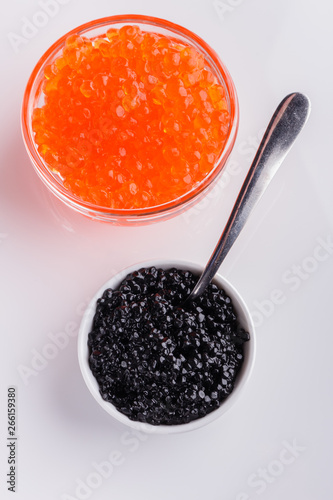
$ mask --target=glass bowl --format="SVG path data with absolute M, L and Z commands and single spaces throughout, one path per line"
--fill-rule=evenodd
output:
M 98 384 L 89 366 L 89 359 L 88 336 L 92 328 L 93 320 L 96 310 L 97 300 L 102 296 L 104 291 L 109 288 L 116 290 L 128 274 L 138 269 L 155 266 L 156 268 L 169 269 L 174 267 L 178 269 L 187 270 L 198 276 L 203 272 L 203 265 L 179 260 L 152 260 L 133 265 L 119 272 L 106 282 L 95 294 L 91 300 L 83 316 L 78 333 L 78 356 L 81 372 L 86 385 L 96 402 L 112 417 L 126 426 L 148 433 L 163 434 L 171 434 L 192 431 L 208 424 L 223 416 L 238 401 L 246 387 L 254 366 L 256 347 L 256 335 L 251 315 L 247 306 L 240 294 L 220 273 L 216 274 L 213 281 L 218 287 L 223 289 L 232 301 L 240 326 L 250 334 L 250 340 L 244 343 L 244 361 L 235 381 L 234 389 L 228 397 L 221 403 L 219 407 L 202 417 L 183 424 L 173 425 L 156 425 L 132 420 L 121 412 L 111 403 L 103 399 L 100 393 Z
M 27 84 L 23 100 L 21 120 L 23 138 L 29 156 L 38 175 L 51 192 L 64 203 L 78 212 L 93 219 L 124 225 L 147 223 L 174 216 L 187 209 L 201 199 L 215 183 L 220 174 L 233 147 L 237 134 L 239 118 L 238 103 L 235 87 L 228 71 L 214 50 L 202 39 L 187 29 L 168 21 L 151 17 L 139 15 L 121 15 L 95 20 L 75 28 L 55 42 L 44 54 L 39 60 L 32 73 Z M 144 31 L 152 32 L 185 42 L 194 47 L 204 56 L 206 68 L 214 74 L 219 84 L 225 88 L 227 104 L 230 117 L 230 123 L 225 144 L 210 171 L 203 180 L 181 196 L 161 205 L 132 209 L 114 209 L 97 205 L 84 201 L 67 190 L 58 174 L 53 173 L 39 153 L 36 144 L 32 127 L 32 115 L 35 108 L 43 104 L 44 95 L 42 91 L 45 67 L 51 64 L 62 52 L 67 37 L 71 35 L 81 35 L 87 38 L 92 39 L 103 34 L 110 28 L 119 28 L 128 24 L 134 24 L 138 26 Z

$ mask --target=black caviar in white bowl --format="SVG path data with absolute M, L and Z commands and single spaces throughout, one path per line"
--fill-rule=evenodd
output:
M 80 328 L 78 342 L 80 367 L 85 381 L 91 393 L 102 407 L 120 422 L 141 430 L 158 433 L 171 433 L 191 430 L 207 424 L 227 411 L 237 399 L 250 375 L 255 355 L 255 341 L 253 325 L 249 312 L 244 302 L 232 285 L 218 274 L 202 296 L 191 304 L 183 306 L 183 302 L 192 289 L 202 270 L 200 265 L 177 261 L 171 262 L 150 261 L 129 267 L 113 277 L 96 293 L 84 315 Z

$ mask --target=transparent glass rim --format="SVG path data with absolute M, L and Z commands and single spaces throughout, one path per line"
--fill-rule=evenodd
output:
M 103 220 L 140 219 L 150 218 L 155 219 L 170 213 L 186 209 L 199 195 L 203 195 L 206 190 L 220 174 L 232 149 L 237 135 L 239 120 L 239 111 L 238 100 L 235 86 L 229 72 L 215 51 L 200 37 L 191 31 L 170 21 L 154 17 L 134 14 L 111 16 L 97 19 L 81 25 L 68 32 L 56 41 L 41 57 L 35 66 L 27 83 L 23 98 L 21 117 L 21 124 L 23 139 L 28 153 L 38 175 L 51 192 L 66 204 L 79 212 L 89 216 Z M 215 75 L 226 89 L 229 102 L 230 120 L 229 132 L 224 146 L 211 171 L 200 183 L 182 196 L 161 205 L 144 208 L 132 209 L 114 209 L 91 204 L 70 193 L 52 173 L 37 151 L 31 124 L 31 114 L 37 99 L 40 94 L 44 67 L 61 51 L 68 36 L 75 34 L 86 36 L 93 30 L 116 25 L 132 24 L 132 23 L 164 29 L 194 45 L 201 52 L 212 67 Z

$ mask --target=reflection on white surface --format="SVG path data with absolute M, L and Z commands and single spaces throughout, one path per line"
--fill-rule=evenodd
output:
M 330 316 L 333 278 L 332 223 L 331 119 L 328 110 L 332 109 L 331 29 L 332 5 L 327 1 L 320 3 L 282 0 L 279 4 L 257 1 L 170 0 L 166 2 L 125 0 L 120 4 L 113 1 L 46 0 L 42 2 L 22 1 L 7 3 L 2 23 L 1 57 L 6 68 L 2 81 L 1 103 L 2 117 L 0 180 L 0 280 L 1 305 L 0 326 L 5 343 L 1 353 L 1 395 L 5 395 L 8 385 L 16 385 L 18 400 L 18 473 L 16 500 L 91 499 L 186 500 L 295 499 L 328 498 L 331 484 L 329 467 L 332 441 L 331 362 L 332 341 Z M 124 228 L 93 222 L 73 212 L 47 192 L 30 165 L 20 134 L 19 116 L 24 86 L 34 65 L 45 49 L 66 31 L 93 18 L 128 12 L 144 13 L 164 17 L 192 29 L 212 45 L 229 68 L 238 89 L 241 119 L 238 139 L 229 166 L 229 175 L 218 185 L 214 194 L 193 211 L 171 220 L 139 228 Z M 80 374 L 76 354 L 76 335 L 83 309 L 93 291 L 118 270 L 135 262 L 156 258 L 185 259 L 204 263 L 214 248 L 243 179 L 261 131 L 282 96 L 293 91 L 305 92 L 312 100 L 312 113 L 307 125 L 223 265 L 223 272 L 244 297 L 252 311 L 257 313 L 258 328 L 257 357 L 252 378 L 241 401 L 222 420 L 187 435 L 142 437 L 114 422 L 92 402 Z M 38 11 L 46 12 L 45 5 L 57 13 L 40 19 L 37 32 L 14 50 L 7 33 L 21 35 L 25 18 L 36 24 Z M 5 398 L 1 396 L 0 445 L 4 457 L 0 466 L 2 480 L 8 472 L 6 444 L 7 432 Z M 1 498 L 12 498 L 3 479 L 0 486 Z

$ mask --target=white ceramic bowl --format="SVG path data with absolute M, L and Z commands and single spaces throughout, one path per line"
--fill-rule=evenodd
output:
M 219 274 L 215 275 L 214 282 L 226 292 L 231 298 L 241 326 L 250 333 L 250 340 L 244 343 L 244 361 L 236 380 L 234 390 L 218 408 L 205 416 L 184 424 L 174 425 L 154 425 L 131 420 L 119 411 L 110 403 L 102 399 L 97 382 L 88 364 L 88 335 L 91 330 L 97 300 L 107 288 L 117 289 L 120 284 L 127 274 L 144 267 L 149 267 L 153 266 L 165 269 L 173 267 L 190 271 L 199 275 L 203 269 L 202 265 L 183 261 L 167 261 L 153 260 L 136 264 L 125 269 L 115 275 L 104 284 L 93 297 L 82 319 L 78 336 L 78 353 L 80 368 L 86 384 L 91 393 L 100 406 L 108 413 L 120 422 L 135 429 L 151 433 L 162 434 L 185 432 L 201 427 L 220 417 L 233 406 L 240 396 L 244 389 L 252 371 L 255 357 L 256 345 L 254 326 L 247 306 L 235 288 L 224 278 Z

